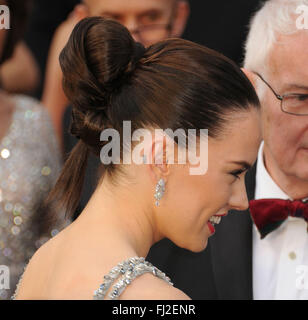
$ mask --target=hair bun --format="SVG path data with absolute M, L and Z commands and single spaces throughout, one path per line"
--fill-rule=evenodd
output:
M 140 60 L 144 55 L 146 51 L 146 49 L 143 44 L 139 42 L 135 42 L 135 48 L 134 53 L 133 60 L 132 60 L 134 64 L 138 63 Z
M 142 44 L 136 43 L 127 29 L 117 22 L 99 17 L 90 17 L 82 20 L 76 25 L 65 47 L 60 54 L 60 63 L 63 73 L 63 85 L 65 93 L 72 104 L 83 112 L 94 110 L 103 112 L 109 104 L 111 94 L 115 92 L 123 83 L 135 68 L 136 64 L 144 54 L 146 50 Z

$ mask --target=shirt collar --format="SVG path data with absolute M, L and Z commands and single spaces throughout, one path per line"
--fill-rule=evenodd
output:
M 285 192 L 281 190 L 279 186 L 275 183 L 265 167 L 263 154 L 264 142 L 262 142 L 259 149 L 258 156 L 256 172 L 256 183 L 255 198 L 256 200 L 261 199 L 269 199 L 274 198 L 288 200 L 286 199 L 291 199 Z
M 286 194 L 274 181 L 270 175 L 265 167 L 263 151 L 264 147 L 264 142 L 263 140 L 259 148 L 258 155 L 256 173 L 256 181 L 255 198 L 256 200 L 261 199 L 273 199 L 294 200 Z M 298 218 L 292 217 L 288 217 L 288 220 L 293 221 Z M 303 201 L 308 200 L 306 197 Z

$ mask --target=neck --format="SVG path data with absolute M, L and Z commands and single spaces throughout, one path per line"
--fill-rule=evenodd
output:
M 279 167 L 269 151 L 264 144 L 263 154 L 264 158 L 264 164 L 269 174 L 274 181 L 280 188 L 283 191 L 291 198 L 295 200 L 298 199 L 303 199 L 308 197 L 308 181 L 299 178 L 294 175 L 288 175 L 283 172 Z
M 156 231 L 157 230 L 151 206 L 140 193 L 145 191 L 138 187 L 135 190 L 134 186 L 125 187 L 119 186 L 113 186 L 105 176 L 102 183 L 97 188 L 86 207 L 75 222 L 79 226 L 82 233 L 90 243 L 97 245 L 97 250 L 104 252 L 108 251 L 111 255 L 119 260 L 123 260 L 133 256 L 146 257 L 152 245 L 162 238 Z

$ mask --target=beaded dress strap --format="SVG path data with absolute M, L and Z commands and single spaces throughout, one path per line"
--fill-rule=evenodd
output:
M 116 282 L 113 286 L 109 297 L 112 300 L 117 300 L 122 293 L 129 284 L 137 277 L 146 273 L 151 273 L 155 276 L 165 281 L 169 284 L 173 286 L 173 284 L 170 279 L 161 271 L 150 263 L 146 261 L 144 257 L 134 257 L 119 263 L 116 267 L 112 268 L 108 275 L 104 275 L 104 282 L 100 285 L 99 289 L 94 292 L 93 300 L 104 300 L 108 291 L 113 283 Z M 118 277 L 120 277 L 120 280 L 116 281 Z
M 14 293 L 10 298 L 10 300 L 15 300 L 19 290 L 21 283 L 22 282 L 25 271 L 28 264 L 24 264 L 26 265 L 24 266 L 23 271 L 16 286 L 15 292 Z

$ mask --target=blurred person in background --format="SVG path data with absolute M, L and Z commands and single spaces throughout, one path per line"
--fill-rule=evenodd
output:
M 17 44 L 12 57 L 1 65 L 0 72 L 0 79 L 3 89 L 10 93 L 16 93 L 33 94 L 38 86 L 40 79 L 40 72 L 37 63 L 30 50 L 25 43 L 22 41 Z
M 45 108 L 32 98 L 22 95 L 10 95 L 1 87 L 0 94 L 0 265 L 8 266 L 10 274 L 9 289 L 0 289 L 0 299 L 8 299 L 14 291 L 18 280 L 23 271 L 25 265 L 38 247 L 56 233 L 63 223 L 63 217 L 45 233 L 41 232 L 40 222 L 44 218 L 39 208 L 46 195 L 56 181 L 61 168 L 61 162 L 60 151 L 48 113 Z M 10 6 L 11 12 L 11 26 L 9 30 L 4 29 L 0 30 L 0 57 L 1 65 L 10 58 L 21 38 L 25 27 L 29 2 L 25 1 L 9 0 L 11 1 L 1 1 L 1 4 Z M 12 10 L 18 6 L 18 10 Z
M 21 38 L 13 48 L 10 44 L 12 37 L 8 37 L 6 40 L 7 48 L 10 47 L 10 51 L 5 52 L 2 57 L 0 71 L 0 82 L 3 89 L 11 93 L 33 93 L 39 84 L 40 78 L 40 74 L 38 66 L 34 57 L 33 56 L 31 51 L 23 40 Z M 15 1 L 8 0 L 6 1 L 0 1 L 0 5 L 7 5 L 11 13 L 10 18 L 11 25 L 15 28 L 9 31 L 12 33 L 17 34 L 25 31 L 26 24 L 17 26 L 16 19 L 30 14 L 32 10 L 32 1 L 26 1 L 26 3 L 21 5 Z
M 180 37 L 185 28 L 189 14 L 189 6 L 188 1 L 182 0 L 132 0 L 128 1 L 122 0 L 84 0 L 81 4 L 77 5 L 66 21 L 61 24 L 56 31 L 51 45 L 47 64 L 44 88 L 42 98 L 42 103 L 46 106 L 50 113 L 61 145 L 63 145 L 63 134 L 62 121 L 65 110 L 68 105 L 68 101 L 63 92 L 62 85 L 62 74 L 58 60 L 60 52 L 66 44 L 68 38 L 77 22 L 88 16 L 101 16 L 114 19 L 127 27 L 132 34 L 135 40 L 141 42 L 146 46 L 166 38 L 173 37 Z

